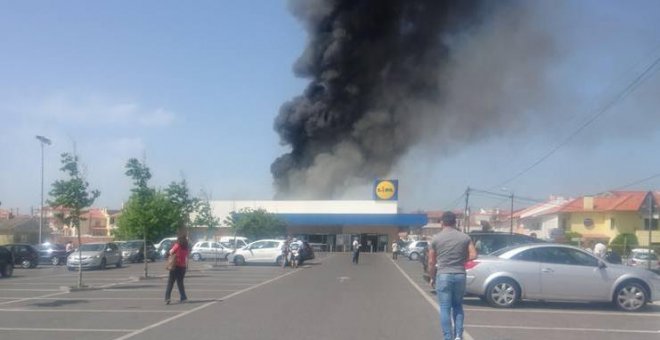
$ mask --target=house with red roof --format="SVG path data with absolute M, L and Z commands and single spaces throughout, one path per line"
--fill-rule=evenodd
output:
M 564 218 L 563 228 L 581 234 L 584 242 L 588 244 L 598 241 L 605 242 L 610 242 L 618 235 L 622 233 L 629 233 L 636 234 L 640 245 L 644 246 L 648 245 L 649 227 L 651 230 L 652 244 L 660 243 L 660 232 L 658 228 L 658 207 L 656 207 L 653 219 L 649 219 L 647 214 L 640 212 L 640 208 L 643 206 L 647 193 L 643 191 L 611 191 L 596 195 L 579 197 L 563 205 L 558 211 Z M 660 192 L 653 192 L 656 202 L 660 202 Z
M 556 234 L 555 231 L 561 229 L 562 219 L 564 218 L 560 212 L 564 205 L 571 201 L 562 197 L 557 197 L 553 196 L 545 202 L 539 203 L 515 212 L 513 216 L 515 223 L 518 227 L 518 232 L 530 235 L 535 234 L 539 239 L 554 240 Z

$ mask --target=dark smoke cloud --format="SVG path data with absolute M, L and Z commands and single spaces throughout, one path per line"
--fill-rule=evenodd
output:
M 414 145 L 437 129 L 447 136 L 455 135 L 461 142 L 478 138 L 499 121 L 509 120 L 514 112 L 478 100 L 478 93 L 462 86 L 481 86 L 478 74 L 462 74 L 453 68 L 461 69 L 456 57 L 469 59 L 479 55 L 487 60 L 487 50 L 463 56 L 451 49 L 463 47 L 472 53 L 475 45 L 468 43 L 490 15 L 501 12 L 494 8 L 488 8 L 475 1 L 407 0 L 313 0 L 290 0 L 291 12 L 304 23 L 309 35 L 307 47 L 294 66 L 294 74 L 311 80 L 304 93 L 283 105 L 274 124 L 283 144 L 291 146 L 291 152 L 280 157 L 271 166 L 279 198 L 337 198 L 349 187 L 388 175 L 394 165 Z M 506 70 L 478 70 L 479 72 L 500 74 Z M 540 40 L 538 54 L 545 53 L 545 43 Z M 487 88 L 498 87 L 498 83 L 486 83 Z M 535 78 L 533 69 L 524 69 L 531 72 L 528 77 Z M 492 117 L 484 124 L 483 117 Z M 499 46 L 485 46 L 497 50 Z M 515 22 L 506 29 L 515 28 Z M 498 77 L 485 77 L 494 81 Z M 511 6 L 500 4 L 498 8 Z

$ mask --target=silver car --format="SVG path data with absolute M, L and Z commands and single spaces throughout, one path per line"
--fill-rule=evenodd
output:
M 192 249 L 191 254 L 192 259 L 196 261 L 200 261 L 208 259 L 225 259 L 230 252 L 228 248 L 223 247 L 220 243 L 216 242 L 208 241 L 200 241 L 195 244 Z
M 76 270 L 79 266 L 80 262 L 82 262 L 82 268 L 90 269 L 89 268 L 105 269 L 107 265 L 113 265 L 118 268 L 122 266 L 123 261 L 121 252 L 118 246 L 114 243 L 110 242 L 111 243 L 94 243 L 82 244 L 79 248 L 81 252 L 77 249 L 67 257 L 67 268 L 71 271 Z
M 503 308 L 512 307 L 522 300 L 572 301 L 591 302 L 611 302 L 624 311 L 637 311 L 644 307 L 647 302 L 660 299 L 660 276 L 650 271 L 626 266 L 606 263 L 579 248 L 557 244 L 529 244 L 502 249 L 491 254 L 466 263 L 467 279 L 466 293 L 479 296 L 492 306 Z

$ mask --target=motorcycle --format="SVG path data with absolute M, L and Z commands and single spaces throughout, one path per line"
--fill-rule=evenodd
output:
M 295 250 L 291 250 L 290 255 L 290 263 L 293 268 L 297 268 L 299 266 L 301 259 L 301 255 L 299 250 L 297 249 L 293 249 Z

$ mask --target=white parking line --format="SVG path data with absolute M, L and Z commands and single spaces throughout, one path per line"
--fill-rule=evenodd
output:
M 486 312 L 509 313 L 520 313 L 557 314 L 565 314 L 588 315 L 620 316 L 641 317 L 656 317 L 660 318 L 660 313 L 644 313 L 616 312 L 609 312 L 587 311 L 579 311 L 557 310 L 526 309 L 513 310 L 507 309 L 497 309 L 475 308 L 464 308 L 465 311 L 476 312 Z
M 117 332 L 124 333 L 133 331 L 133 329 L 89 329 L 67 328 L 18 328 L 0 327 L 0 331 L 28 331 L 51 332 Z
M 120 289 L 114 288 L 110 288 L 108 289 L 104 289 L 101 291 L 110 292 L 130 292 L 128 291 L 137 292 L 161 292 L 165 293 L 163 288 L 159 289 L 150 289 L 136 288 L 132 290 Z M 236 291 L 236 289 L 194 289 L 194 291 L 201 292 L 229 292 Z M 187 285 L 186 283 L 186 287 L 190 287 Z
M 633 330 L 611 329 L 578 328 L 547 327 L 539 327 L 517 326 L 505 326 L 493 325 L 471 324 L 466 324 L 465 327 L 474 328 L 502 329 L 506 329 L 508 330 L 512 329 L 523 330 L 533 330 L 556 331 L 564 331 L 587 332 L 594 332 L 617 333 L 626 333 L 649 334 L 660 334 L 660 330 Z
M 290 275 L 304 269 L 301 268 L 290 271 L 258 284 L 235 292 L 223 297 L 218 300 L 209 302 L 203 305 L 166 319 L 130 333 L 113 340 L 123 340 L 128 339 L 134 336 L 145 332 L 149 330 L 160 326 L 169 322 L 185 316 L 208 307 L 217 303 L 223 301 L 265 285 L 273 282 L 282 278 Z M 320 262 L 332 256 L 328 256 L 318 261 Z M 473 340 L 469 338 L 465 339 Z
M 43 312 L 47 313 L 49 312 L 66 313 L 70 312 L 71 313 L 176 313 L 179 311 L 169 310 L 113 310 L 103 309 L 105 310 L 87 309 L 28 309 L 18 308 L 14 309 L 8 308 L 10 309 L 0 309 L 0 312 Z
M 404 276 L 416 289 L 425 299 L 428 302 L 432 305 L 435 310 L 439 313 L 440 311 L 438 303 L 425 292 L 398 264 L 398 263 L 391 258 L 388 257 L 390 260 L 396 267 Z M 475 339 L 471 336 L 464 329 L 463 338 L 466 340 L 473 340 Z M 387 257 L 387 254 L 383 255 Z

